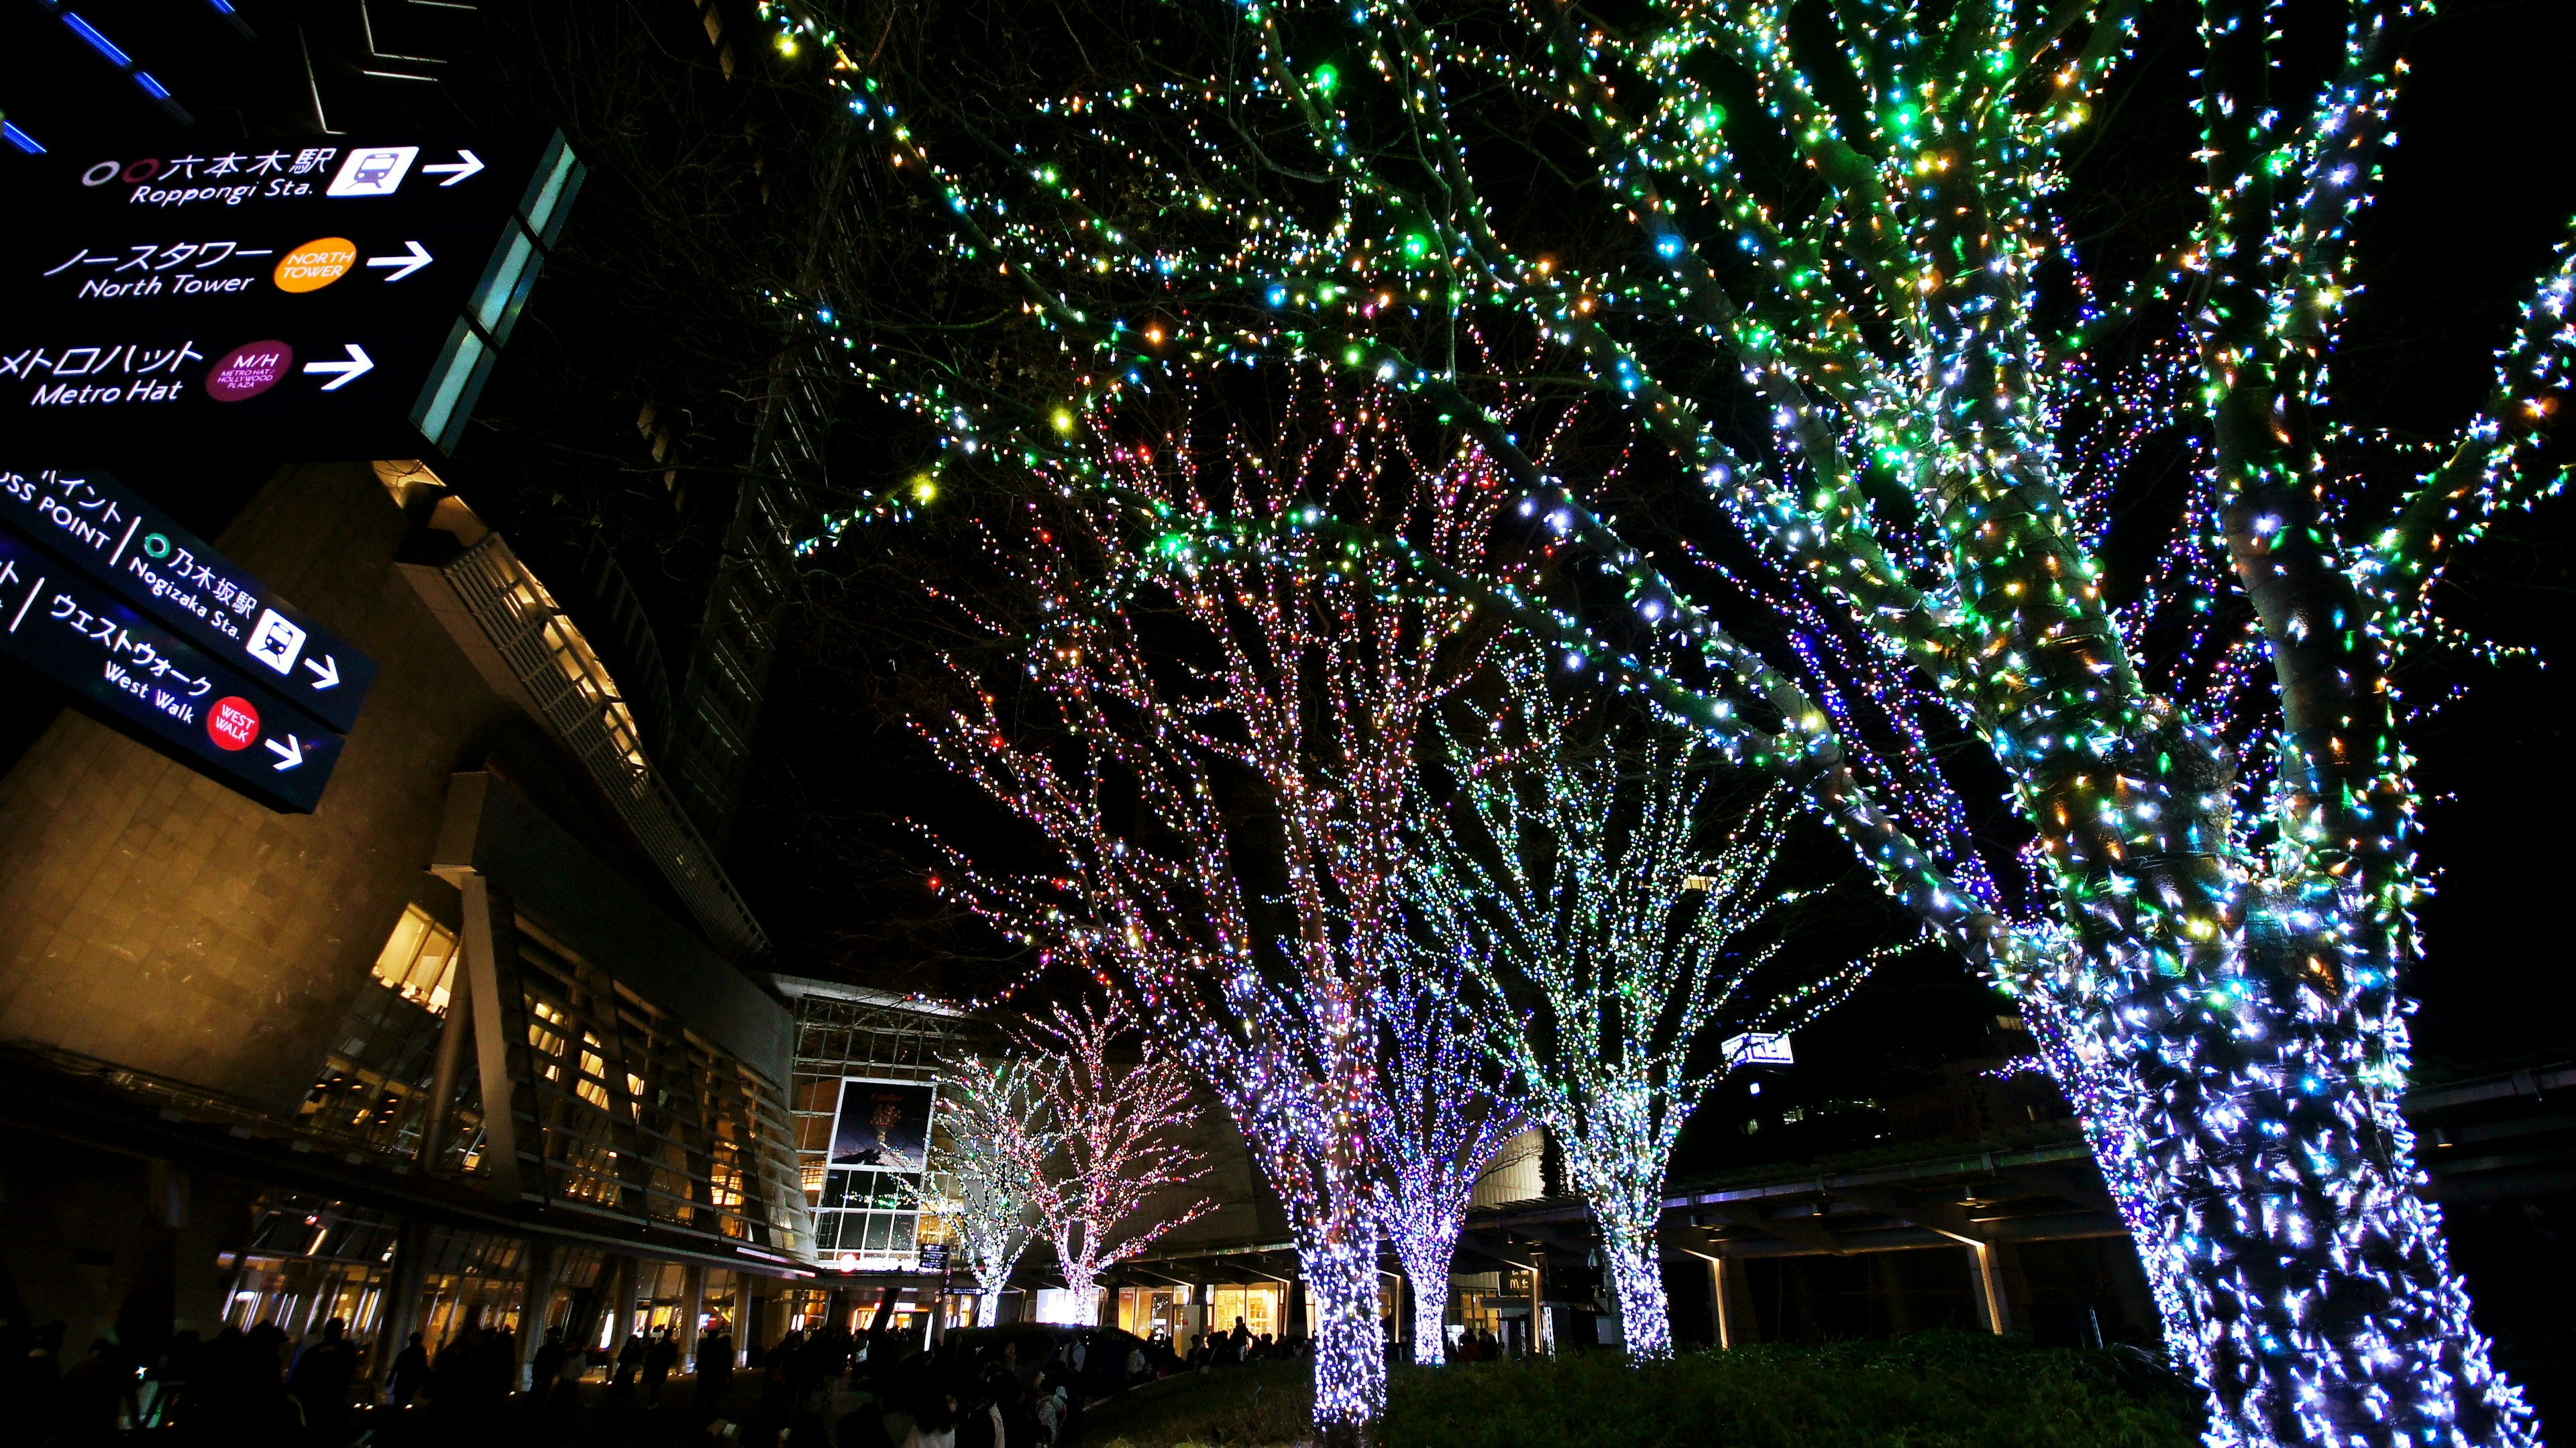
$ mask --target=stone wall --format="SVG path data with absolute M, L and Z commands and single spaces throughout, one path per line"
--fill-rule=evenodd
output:
M 519 727 L 522 716 L 488 688 L 392 564 L 407 523 L 366 463 L 300 464 L 281 469 L 216 541 L 218 548 L 379 661 L 380 673 L 319 809 L 309 817 L 274 813 L 78 712 L 65 711 L 0 783 L 0 1040 L 69 1050 L 290 1110 L 303 1095 L 334 1027 L 408 900 L 421 891 L 451 772 L 477 766 L 491 738 Z M 182 476 L 135 470 L 126 480 L 155 497 L 185 486 Z

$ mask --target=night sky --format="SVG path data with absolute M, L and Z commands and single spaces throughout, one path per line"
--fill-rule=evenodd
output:
M 773 932 L 812 967 L 911 988 L 974 994 L 1005 976 L 988 964 L 1000 942 L 948 918 L 920 883 L 925 858 L 904 839 L 903 816 L 1015 849 L 988 809 L 931 768 L 898 719 L 935 698 L 915 604 L 896 595 L 941 567 L 933 529 L 897 544 L 864 532 L 826 569 L 818 606 L 798 619 L 763 729 L 761 776 L 733 846 L 735 872 Z M 2491 1070 L 2576 1054 L 2559 906 L 2563 867 L 2545 832 L 2571 785 L 2565 667 L 2575 657 L 2564 500 L 2508 521 L 2452 572 L 2439 606 L 2468 632 L 2536 650 L 2539 658 L 2409 682 L 2418 700 L 2464 692 L 2411 731 L 2426 803 L 2422 849 L 2439 891 L 2423 910 L 2428 957 L 2416 973 L 2418 1061 L 2428 1075 Z M 2576 6 L 2504 2 L 2451 8 L 2419 40 L 2382 199 L 2359 223 L 2360 291 L 2336 354 L 2337 412 L 2345 421 L 2427 436 L 2447 435 L 2485 399 L 2494 347 L 2576 207 L 2576 190 L 2543 149 L 2564 119 L 2534 112 L 2576 54 Z M 2185 46 L 2147 44 L 2137 62 L 2138 86 L 2076 165 L 2070 203 L 2080 248 L 2106 262 L 2151 250 L 2188 220 L 2194 131 Z M 1955 960 L 1930 950 L 1887 972 L 1811 1036 L 1819 1090 L 1846 1063 L 1982 1054 L 1995 1000 Z

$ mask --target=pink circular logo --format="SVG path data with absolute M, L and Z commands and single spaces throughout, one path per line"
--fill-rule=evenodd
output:
M 207 395 L 220 402 L 239 402 L 263 393 L 284 379 L 293 365 L 293 350 L 280 340 L 260 340 L 237 347 L 220 359 L 205 378 Z
M 238 696 L 227 696 L 217 701 L 208 713 L 207 728 L 211 739 L 219 747 L 229 752 L 247 749 L 258 737 L 261 721 L 256 707 L 249 701 Z

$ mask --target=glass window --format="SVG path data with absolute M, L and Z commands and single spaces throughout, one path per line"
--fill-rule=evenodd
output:
M 409 1001 L 423 1005 L 434 1014 L 443 1014 L 449 1001 L 457 952 L 457 938 L 418 905 L 409 905 L 396 924 L 373 969 L 374 977 Z

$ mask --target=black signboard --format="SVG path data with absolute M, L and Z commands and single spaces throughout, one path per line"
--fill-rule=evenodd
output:
M 23 199 L 26 220 L 8 231 L 0 271 L 0 440 L 101 460 L 233 448 L 275 456 L 407 456 L 452 450 L 584 176 L 558 132 L 443 142 L 420 137 L 338 139 L 330 146 L 265 146 L 73 157 L 51 167 Z
M 374 679 L 376 663 L 325 626 L 279 598 L 265 585 L 111 475 L 98 470 L 50 469 L 24 472 L 0 466 L 0 519 L 119 593 L 128 603 L 219 659 L 262 679 L 267 688 L 343 732 L 353 727 Z
M 948 1268 L 949 1248 L 946 1243 L 923 1243 L 918 1246 L 917 1271 L 924 1274 L 946 1274 Z
M 247 677 L 136 612 L 102 586 L 7 529 L 0 529 L 0 648 L 67 684 L 95 709 L 132 732 L 244 792 L 292 812 L 309 812 L 317 805 L 340 754 L 342 738 Z

